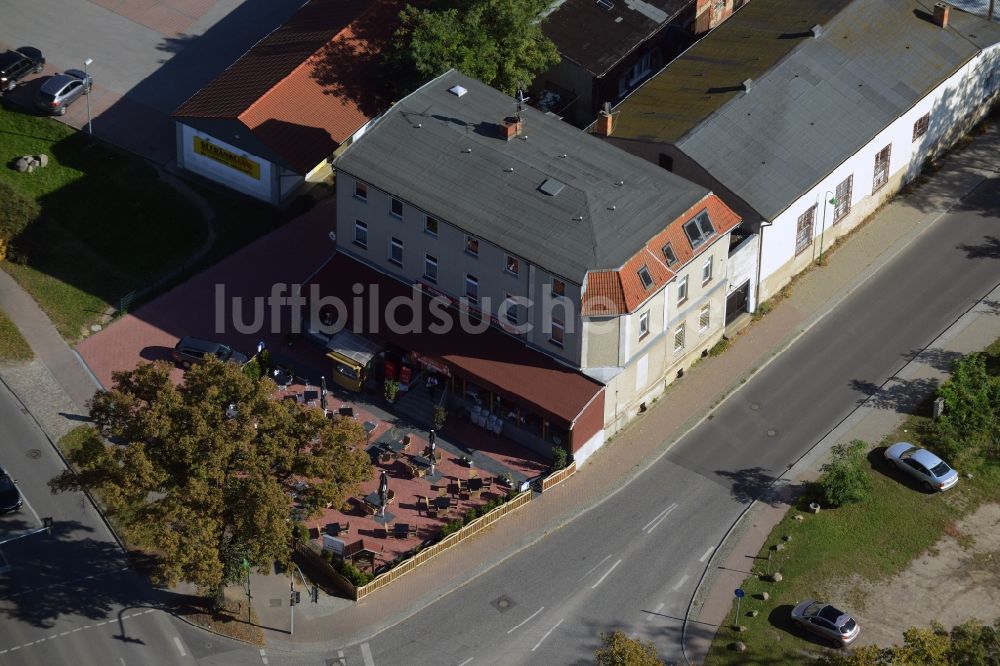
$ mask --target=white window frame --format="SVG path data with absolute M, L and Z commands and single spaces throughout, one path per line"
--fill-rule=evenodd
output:
M 363 221 L 355 219 L 353 243 L 358 246 L 367 249 L 368 245 L 368 225 Z M 363 234 L 363 240 L 360 238 Z
M 519 320 L 517 308 L 517 304 L 514 300 L 513 294 L 505 293 L 505 299 L 502 306 L 504 310 L 504 316 L 507 322 L 514 325 L 519 325 Z
M 833 223 L 836 224 L 846 217 L 851 212 L 851 201 L 853 194 L 853 173 L 836 186 L 834 193 L 837 202 L 834 208 L 833 215 Z
M 429 254 L 425 254 L 424 269 L 423 277 L 431 282 L 436 284 L 438 280 L 438 262 L 437 258 Z M 433 276 L 428 268 L 432 266 L 433 268 Z
M 677 286 L 677 304 L 680 305 L 684 303 L 688 300 L 688 276 L 684 275 L 679 280 Z
M 927 134 L 929 128 L 930 116 L 930 111 L 921 116 L 914 122 L 912 136 L 912 141 L 915 142 Z
M 795 241 L 795 256 L 799 255 L 810 247 L 813 243 L 814 239 L 815 221 L 817 205 L 813 204 L 804 212 L 798 217 L 797 222 Z
M 466 274 L 465 279 L 465 297 L 470 303 L 477 304 L 479 303 L 479 285 L 478 278 L 471 274 Z
M 891 143 L 876 153 L 873 175 L 873 185 L 872 192 L 873 194 L 883 187 L 888 181 L 891 164 L 891 149 L 892 145 Z M 884 153 L 884 162 L 883 158 Z
M 714 257 L 709 256 L 703 265 L 702 274 L 702 284 L 703 286 L 709 283 L 713 279 Z
M 519 275 L 519 270 L 520 260 L 512 255 L 506 254 L 505 256 L 504 271 L 508 274 L 516 276 Z
M 702 305 L 699 315 L 699 328 L 700 332 L 704 332 L 710 327 L 711 319 L 711 302 Z
M 389 251 L 388 258 L 389 262 L 400 267 L 403 265 L 403 241 L 394 237 L 390 237 L 389 242 Z M 398 249 L 398 261 L 394 255 L 394 251 Z
M 551 321 L 549 342 L 561 348 L 564 348 L 565 332 L 565 325 L 563 320 L 553 317 Z
M 673 350 L 675 354 L 683 351 L 685 347 L 686 325 L 683 321 L 675 328 L 674 335 L 674 343 Z
M 648 290 L 655 286 L 655 282 L 647 266 L 644 265 L 638 269 L 637 274 L 644 289 Z
M 667 242 L 662 248 L 662 252 L 666 261 L 668 267 L 673 267 L 678 261 L 677 255 L 672 246 L 671 242 Z
M 649 310 L 639 313 L 639 323 L 638 327 L 639 335 L 639 340 L 643 339 L 649 334 L 650 330 L 649 322 L 650 316 Z
M 707 210 L 703 210 L 683 225 L 683 228 L 692 248 L 697 248 L 713 237 L 717 233 L 709 216 Z M 691 229 L 697 230 L 697 234 L 693 234 Z
M 403 215 L 404 206 L 402 201 L 395 197 L 389 196 L 389 215 L 397 219 L 402 219 Z M 395 213 L 394 207 L 397 203 L 400 209 L 399 213 Z

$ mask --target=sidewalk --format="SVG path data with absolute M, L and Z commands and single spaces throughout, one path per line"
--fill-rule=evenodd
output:
M 286 601 L 271 605 L 288 584 L 286 578 L 255 582 L 254 606 L 264 626 L 269 649 L 314 653 L 361 642 L 408 617 L 581 514 L 648 467 L 654 459 L 700 420 L 723 398 L 822 317 L 970 191 L 996 172 L 993 168 L 1000 143 L 1000 131 L 993 127 L 961 152 L 946 158 L 940 171 L 920 189 L 895 201 L 829 255 L 828 266 L 818 267 L 800 277 L 790 297 L 740 335 L 722 356 L 703 360 L 681 380 L 675 382 L 655 406 L 597 452 L 572 479 L 536 499 L 482 535 L 444 553 L 357 604 L 324 596 L 318 604 L 309 603 L 306 594 L 297 609 L 294 637 L 285 632 L 289 609 Z M 41 319 L 21 302 L 19 315 L 10 314 L 67 394 L 85 393 L 73 364 L 65 361 L 73 350 L 60 350 L 53 340 L 43 354 L 36 345 L 56 334 L 43 314 Z M 769 514 L 751 516 L 757 528 L 734 534 L 726 548 L 741 553 L 755 550 L 753 539 L 763 540 Z M 711 578 L 701 588 L 702 618 L 718 612 L 717 590 L 725 590 L 727 605 L 732 586 L 728 580 Z M 21 396 L 33 411 L 51 412 L 52 396 L 38 395 Z M 18 300 L 0 276 L 0 306 L 10 311 L 3 298 Z M 972 344 L 971 334 L 954 337 L 948 344 Z M 795 467 L 792 473 L 806 472 L 809 467 Z M 883 409 L 878 418 L 895 415 Z M 723 552 L 708 563 L 720 562 Z M 865 421 L 866 428 L 879 424 Z

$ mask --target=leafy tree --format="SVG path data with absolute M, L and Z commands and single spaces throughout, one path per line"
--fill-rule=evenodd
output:
M 373 476 L 370 460 L 361 447 L 351 446 L 364 441 L 364 431 L 352 420 L 329 421 L 321 412 L 272 398 L 276 385 L 268 378 L 257 381 L 246 376 L 237 365 L 212 359 L 191 369 L 180 387 L 170 381 L 170 366 L 161 361 L 114 374 L 115 388 L 97 394 L 89 411 L 96 428 L 68 458 L 80 473 L 64 472 L 49 483 L 54 492 L 90 488 L 99 491 L 109 514 L 117 520 L 128 542 L 157 554 L 153 580 L 171 585 L 183 580 L 198 585 L 202 592 L 220 593 L 221 587 L 245 578 L 245 564 L 264 572 L 274 561 L 287 564 L 291 554 L 290 495 L 296 481 L 307 480 L 309 485 L 298 493 L 298 500 L 310 513 L 330 504 L 339 505 L 359 489 L 360 482 Z
M 868 472 L 865 455 L 869 446 L 863 441 L 854 439 L 849 445 L 837 444 L 831 449 L 831 460 L 821 467 L 822 474 L 817 483 L 825 501 L 833 507 L 862 501 L 870 495 L 872 488 L 872 482 Z
M 970 620 L 953 628 L 950 632 L 939 623 L 935 622 L 928 628 L 909 628 L 903 635 L 903 644 L 885 648 L 870 646 L 859 648 L 849 655 L 829 653 L 819 662 L 826 666 L 949 666 L 970 665 L 995 666 L 1000 665 L 1000 618 L 991 625 L 985 625 L 976 620 Z
M 605 632 L 601 635 L 603 646 L 596 651 L 596 660 L 597 666 L 663 666 L 664 662 L 658 658 L 656 650 L 651 641 L 644 643 L 637 639 L 630 638 L 620 630 L 612 633 Z
M 1000 441 L 1000 377 L 993 375 L 987 365 L 987 355 L 983 353 L 973 353 L 957 361 L 954 365 L 950 379 L 939 388 L 938 395 L 944 399 L 945 407 L 943 415 L 935 425 L 935 432 L 945 453 L 949 455 L 956 464 L 977 464 L 987 457 L 996 457 L 998 452 L 994 443 Z
M 404 95 L 452 67 L 512 96 L 520 86 L 525 87 L 541 72 L 560 61 L 555 44 L 542 32 L 539 16 L 550 4 L 550 0 L 444 0 L 432 8 L 422 9 L 409 5 L 399 14 L 401 23 L 394 36 L 392 46 L 386 54 L 387 82 L 396 88 L 399 95 Z

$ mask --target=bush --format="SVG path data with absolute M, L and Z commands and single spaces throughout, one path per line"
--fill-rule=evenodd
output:
M 988 458 L 995 458 L 1000 454 L 995 443 L 1000 441 L 1000 377 L 990 372 L 987 355 L 983 353 L 973 353 L 957 361 L 954 365 L 950 379 L 939 388 L 938 395 L 945 400 L 944 414 L 934 426 L 934 432 L 944 453 L 949 457 L 953 465 L 975 467 Z
M 309 539 L 309 530 L 307 526 L 301 522 L 293 522 L 291 526 L 291 536 L 293 544 L 301 544 L 307 542 Z
M 710 356 L 715 357 L 719 356 L 727 350 L 731 343 L 729 339 L 722 337 L 708 352 Z
M 849 445 L 837 444 L 832 449 L 831 461 L 821 467 L 822 474 L 817 483 L 823 498 L 828 506 L 836 507 L 865 500 L 870 496 L 872 489 L 872 482 L 867 470 L 867 463 L 865 455 L 868 449 L 867 443 L 861 440 L 853 440 Z
M 663 661 L 658 658 L 655 647 L 651 641 L 644 643 L 637 639 L 631 638 L 621 631 L 616 631 L 612 633 L 601 633 L 603 646 L 596 651 L 596 662 L 598 666 L 663 666 Z
M 447 416 L 447 412 L 443 406 L 438 405 L 434 407 L 433 416 L 433 425 L 435 430 L 440 430 L 444 427 Z
M 552 462 L 553 469 L 557 471 L 566 468 L 567 464 L 567 458 L 568 458 L 566 450 L 561 445 L 555 445 L 551 448 Z
M 349 562 L 332 557 L 332 552 L 330 556 L 331 564 L 335 570 L 347 579 L 356 587 L 360 587 L 370 582 L 375 577 L 370 573 L 362 571 Z

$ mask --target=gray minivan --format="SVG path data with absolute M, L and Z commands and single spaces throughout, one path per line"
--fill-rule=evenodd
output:
M 185 335 L 176 345 L 172 354 L 174 361 L 185 368 L 190 368 L 192 364 L 202 362 L 207 355 L 213 355 L 223 361 L 229 361 L 243 365 L 249 360 L 246 355 L 222 343 L 205 340 Z

